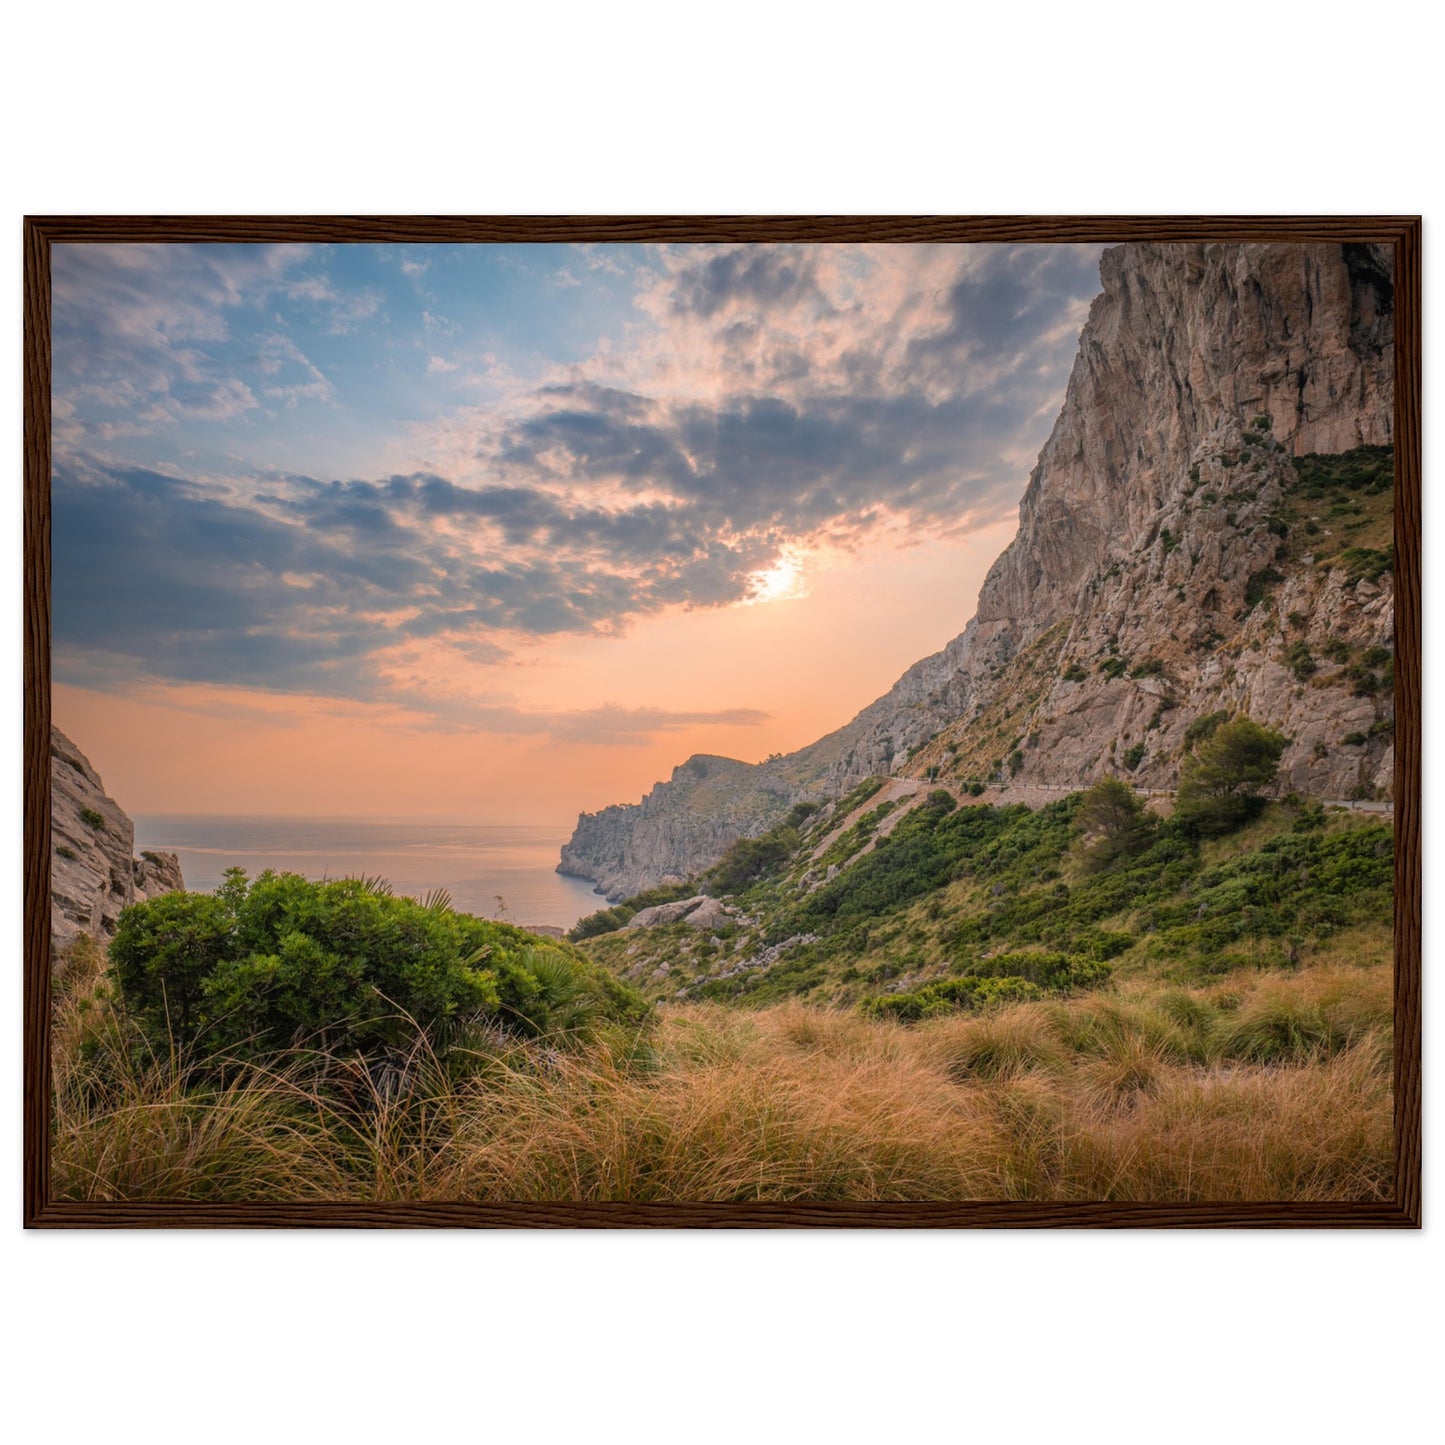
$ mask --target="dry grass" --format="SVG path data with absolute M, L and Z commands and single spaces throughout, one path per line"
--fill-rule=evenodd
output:
M 1390 969 L 1321 963 L 1287 975 L 1243 972 L 1193 990 L 1136 979 L 1108 992 L 907 1026 L 793 1003 L 751 1013 L 702 1004 L 667 1010 L 654 1036 L 569 1052 L 537 1045 L 500 1046 L 461 1084 L 425 1055 L 410 1060 L 401 1087 L 380 1090 L 358 1066 L 299 1054 L 269 1069 L 231 1069 L 222 1082 L 196 1086 L 178 1061 L 150 1058 L 109 1003 L 94 959 L 71 969 L 57 995 L 54 1179 L 63 1196 L 89 1199 L 602 1200 L 1310 1200 L 1384 1198 L 1391 1181 Z

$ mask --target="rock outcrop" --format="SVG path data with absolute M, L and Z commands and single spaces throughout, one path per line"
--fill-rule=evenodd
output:
M 51 939 L 53 956 L 84 933 L 102 943 L 113 935 L 122 908 L 184 887 L 179 861 L 175 853 L 147 851 L 134 856 L 134 824 L 107 792 L 99 776 L 81 751 L 59 729 L 51 728 Z
M 701 931 L 711 931 L 737 921 L 739 915 L 720 900 L 703 895 L 696 895 L 689 898 L 642 909 L 631 918 L 625 926 L 630 929 L 642 929 L 663 926 L 682 921 Z
M 1309 459 L 1393 442 L 1393 280 L 1387 247 L 1331 245 L 1134 245 L 1109 249 L 1060 415 L 1025 489 L 1017 536 L 986 576 L 974 619 L 944 650 L 913 665 L 892 689 L 837 732 L 798 752 L 751 768 L 721 758 L 691 759 L 640 803 L 582 817 L 561 869 L 597 881 L 612 898 L 700 872 L 738 837 L 764 832 L 798 799 L 831 799 L 871 774 L 1072 787 L 1116 771 L 1152 789 L 1174 786 L 1190 723 L 1206 713 L 1244 711 L 1292 739 L 1281 764 L 1283 786 L 1335 799 L 1388 796 L 1393 772 L 1393 610 L 1388 491 L 1365 506 L 1335 494 L 1313 499 L 1299 481 Z

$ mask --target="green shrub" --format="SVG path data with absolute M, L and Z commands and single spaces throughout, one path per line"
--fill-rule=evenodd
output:
M 1280 659 L 1299 681 L 1305 681 L 1317 672 L 1318 666 L 1307 643 L 1300 641 L 1292 644 L 1281 655 Z
M 67 845 L 61 844 L 56 847 L 56 853 L 62 858 L 69 860 L 75 860 L 78 856 L 74 850 Z
M 917 991 L 882 995 L 865 999 L 859 1006 L 865 1017 L 894 1019 L 903 1022 L 913 1022 L 942 1014 L 1038 999 L 1044 996 L 1041 988 L 1020 977 L 966 977 L 932 983 Z
M 1369 697 L 1381 690 L 1381 682 L 1374 672 L 1361 664 L 1353 664 L 1346 669 L 1345 677 L 1352 685 L 1352 695 L 1362 697 Z
M 1284 580 L 1283 574 L 1271 565 L 1258 570 L 1251 574 L 1247 580 L 1244 599 L 1246 612 L 1252 610 L 1272 592 L 1273 588 Z
M 83 822 L 93 830 L 103 830 L 105 823 L 104 816 L 98 811 L 87 807 L 82 809 L 80 815 Z
M 635 992 L 610 977 L 566 945 L 540 941 L 522 930 L 392 895 L 384 884 L 356 879 L 316 883 L 294 874 L 263 873 L 249 886 L 242 870 L 232 869 L 215 895 L 175 892 L 123 910 L 110 953 L 124 1002 L 157 1050 L 225 1051 L 233 1057 L 256 1058 L 299 1045 L 369 1056 L 408 1046 L 423 1033 L 437 1049 L 465 1038 L 468 1029 L 484 1024 L 525 1035 L 577 1030 L 608 1022 L 640 1022 L 648 1008 Z
M 1376 582 L 1385 573 L 1393 568 L 1393 546 L 1381 550 L 1376 549 L 1353 547 L 1345 549 L 1336 560 L 1335 565 L 1343 566 L 1351 583 L 1361 580 Z
M 1129 771 L 1134 771 L 1142 761 L 1146 752 L 1146 746 L 1142 741 L 1133 745 L 1123 753 L 1121 761 L 1123 766 Z

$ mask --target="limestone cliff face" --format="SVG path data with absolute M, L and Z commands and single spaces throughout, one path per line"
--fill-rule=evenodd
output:
M 1391 786 L 1393 703 L 1380 655 L 1393 647 L 1393 581 L 1387 566 L 1388 494 L 1350 512 L 1303 496 L 1296 459 L 1392 443 L 1393 284 L 1387 247 L 1323 245 L 1139 245 L 1108 250 L 1061 413 L 1021 499 L 1019 533 L 985 578 L 974 620 L 945 650 L 921 661 L 843 729 L 793 755 L 750 769 L 732 763 L 705 792 L 686 764 L 640 804 L 583 817 L 562 868 L 596 880 L 614 897 L 707 866 L 738 836 L 764 831 L 798 798 L 834 797 L 867 775 L 893 773 L 957 780 L 1005 775 L 1023 784 L 1082 785 L 1115 771 L 1158 789 L 1174 786 L 1188 724 L 1205 712 L 1242 710 L 1293 738 L 1281 766 L 1285 785 L 1321 797 L 1379 796 Z
M 761 833 L 786 810 L 792 796 L 789 783 L 767 765 L 756 766 L 717 756 L 697 755 L 675 769 L 670 782 L 660 782 L 639 804 L 610 806 L 594 814 L 581 814 L 572 839 L 563 847 L 558 871 L 592 880 L 614 900 L 648 887 L 684 880 L 712 864 L 737 838 Z
M 51 880 L 52 894 L 51 927 L 52 950 L 54 954 L 84 933 L 104 943 L 113 933 L 122 908 L 185 886 L 176 854 L 153 851 L 134 857 L 134 823 L 106 792 L 102 781 L 82 752 L 59 729 L 51 728 Z
M 974 683 L 972 699 L 910 770 L 984 772 L 1023 742 L 1016 775 L 1024 782 L 1084 784 L 1109 771 L 1129 772 L 1147 787 L 1173 787 L 1188 723 L 1205 712 L 1243 710 L 1294 739 L 1281 764 L 1287 787 L 1341 799 L 1388 790 L 1393 768 L 1389 687 L 1367 691 L 1360 660 L 1393 646 L 1393 585 L 1390 573 L 1313 556 L 1336 551 L 1352 518 L 1302 498 L 1295 459 L 1392 443 L 1393 288 L 1386 248 L 1262 245 L 1239 246 L 1126 246 L 1104 253 L 1103 291 L 1092 307 L 1063 408 L 1022 499 L 1019 534 L 988 575 L 959 654 Z M 1356 539 L 1388 546 L 1388 495 L 1371 536 Z M 1143 756 L 1125 768 L 1131 748 Z

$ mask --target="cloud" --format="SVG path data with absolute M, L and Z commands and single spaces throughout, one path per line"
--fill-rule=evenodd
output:
M 1012 511 L 1062 394 L 1088 300 L 1097 292 L 1097 247 L 692 247 L 658 248 L 649 267 L 629 266 L 638 292 L 625 341 L 524 379 L 512 373 L 494 406 L 452 412 L 412 438 L 433 463 L 387 475 L 326 479 L 280 470 L 215 477 L 178 465 L 145 467 L 89 456 L 82 444 L 147 426 L 225 420 L 314 400 L 345 407 L 336 385 L 264 311 L 245 360 L 252 386 L 214 361 L 229 311 L 271 299 L 317 312 L 319 326 L 344 329 L 378 313 L 376 294 L 339 292 L 312 254 L 281 249 L 173 248 L 185 255 L 125 254 L 100 264 L 58 253 L 55 538 L 57 668 L 109 654 L 134 671 L 181 681 L 398 701 L 442 714 L 450 704 L 408 681 L 404 671 L 445 649 L 457 667 L 487 666 L 540 638 L 617 632 L 664 609 L 721 607 L 757 597 L 761 578 L 816 551 L 952 535 L 996 522 Z M 607 711 L 575 726 L 613 737 L 722 720 L 721 714 L 677 714 L 685 723 Z M 468 705 L 472 716 L 527 732 L 526 714 Z M 577 270 L 613 269 L 609 252 L 573 248 Z M 417 336 L 457 329 L 424 311 Z M 456 365 L 426 347 L 432 375 Z M 554 717 L 547 735 L 570 736 Z
M 780 308 L 806 302 L 825 312 L 832 307 L 817 278 L 818 249 L 792 246 L 710 248 L 702 258 L 686 264 L 676 272 L 671 297 L 673 311 L 712 318 L 721 313 L 749 312 L 764 322 Z
M 429 696 L 411 695 L 407 700 L 439 730 L 461 729 L 513 737 L 544 739 L 559 743 L 598 746 L 643 746 L 660 734 L 702 726 L 756 728 L 772 720 L 772 714 L 753 708 L 685 711 L 654 707 L 627 707 L 617 704 L 567 711 L 538 710 L 498 703 L 477 703 L 462 699 L 443 701 Z
M 289 281 L 283 289 L 287 298 L 320 307 L 326 320 L 326 329 L 333 335 L 344 335 L 355 331 L 359 325 L 377 315 L 382 305 L 382 295 L 371 287 L 349 292 L 337 288 L 329 278 L 318 273 Z
M 245 315 L 249 326 L 261 319 L 268 299 L 307 287 L 290 273 L 313 257 L 304 246 L 64 245 L 52 249 L 54 393 L 62 408 L 56 440 L 69 448 L 179 428 L 192 421 L 229 423 L 271 402 L 290 409 L 303 400 L 334 401 L 334 387 L 284 332 L 273 326 L 251 349 L 234 356 L 233 318 Z

